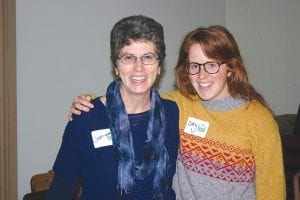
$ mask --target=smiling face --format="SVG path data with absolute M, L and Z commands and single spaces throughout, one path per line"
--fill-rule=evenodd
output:
M 199 96 L 202 100 L 215 100 L 230 96 L 229 91 L 228 93 L 227 77 L 231 75 L 226 64 L 222 64 L 219 71 L 218 72 L 214 74 L 210 74 L 203 70 L 203 66 L 201 66 L 201 69 L 199 73 L 194 75 L 189 75 L 189 79 L 195 90 Z M 200 44 L 192 44 L 189 50 L 189 54 L 188 58 L 190 63 L 193 62 L 199 63 L 201 64 L 212 61 L 215 62 L 216 60 L 209 59 L 209 58 L 205 56 L 204 52 L 203 52 Z M 219 62 L 221 61 L 216 61 Z
M 155 45 L 151 42 L 136 42 L 132 41 L 129 45 L 123 47 L 120 51 L 120 57 L 125 54 L 135 55 L 138 58 L 134 64 L 124 64 L 119 58 L 117 62 L 117 67 L 115 67 L 115 71 L 117 76 L 122 80 L 120 91 L 123 97 L 125 94 L 126 96 L 131 95 L 129 96 L 140 95 L 150 95 L 150 90 L 154 83 L 157 77 L 160 73 L 160 68 L 158 59 L 153 65 L 146 65 L 142 63 L 140 57 L 146 54 L 152 53 L 155 54 Z

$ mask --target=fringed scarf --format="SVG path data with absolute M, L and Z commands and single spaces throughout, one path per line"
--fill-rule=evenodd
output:
M 115 80 L 108 86 L 106 96 L 106 105 L 109 121 L 109 125 L 112 135 L 113 144 L 116 150 L 119 159 L 118 174 L 118 181 L 121 192 L 130 193 L 135 183 L 135 179 L 143 179 L 147 176 L 155 169 L 155 174 L 153 182 L 154 196 L 155 199 L 163 199 L 164 193 L 166 186 L 167 173 L 169 158 L 166 148 L 164 144 L 165 140 L 166 124 L 164 108 L 162 105 L 160 97 L 156 89 L 152 87 L 151 91 L 150 117 L 147 130 L 147 144 L 142 161 L 137 161 L 135 158 L 132 135 L 129 122 L 128 116 L 119 89 L 121 84 L 120 80 Z

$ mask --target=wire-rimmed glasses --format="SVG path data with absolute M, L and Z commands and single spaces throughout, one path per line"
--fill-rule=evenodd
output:
M 123 64 L 127 65 L 134 64 L 136 63 L 138 58 L 139 58 L 144 65 L 152 65 L 156 63 L 158 59 L 158 56 L 156 54 L 152 53 L 148 53 L 143 55 L 139 57 L 138 57 L 133 54 L 125 54 L 121 55 L 118 59 L 120 59 Z

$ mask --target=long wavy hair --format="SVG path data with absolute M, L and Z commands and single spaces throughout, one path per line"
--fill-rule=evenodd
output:
M 268 108 L 268 106 L 262 95 L 250 84 L 246 69 L 241 55 L 237 44 L 232 34 L 224 27 L 220 25 L 214 25 L 207 27 L 200 27 L 188 33 L 184 38 L 180 47 L 179 53 L 179 57 L 175 68 L 176 82 L 175 87 L 185 96 L 189 98 L 193 95 L 196 95 L 196 92 L 193 87 L 190 81 L 187 73 L 185 69 L 185 65 L 188 61 L 188 57 L 190 48 L 193 44 L 200 44 L 202 49 L 204 53 L 208 58 L 216 60 L 222 62 L 226 62 L 229 68 L 231 75 L 227 78 L 227 82 L 229 93 L 232 97 L 237 98 L 241 98 L 248 101 L 257 100 Z

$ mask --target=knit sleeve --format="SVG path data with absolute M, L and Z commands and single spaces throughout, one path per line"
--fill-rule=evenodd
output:
M 253 124 L 251 124 L 253 135 L 256 135 L 256 144 L 254 144 L 254 153 L 256 169 L 256 192 L 257 200 L 281 200 L 285 199 L 285 182 L 283 162 L 282 147 L 280 136 L 277 125 L 274 119 L 270 113 L 265 110 L 263 110 L 256 119 Z

